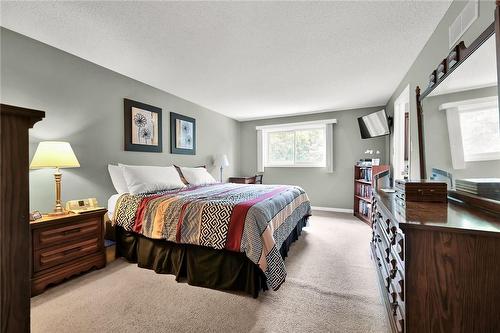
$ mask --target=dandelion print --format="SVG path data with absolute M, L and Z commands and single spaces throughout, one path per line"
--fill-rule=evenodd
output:
M 147 140 L 151 139 L 152 135 L 152 133 L 150 129 L 148 128 L 141 128 L 141 130 L 139 132 L 140 137 L 145 140 Z
M 145 126 L 147 124 L 147 120 L 145 116 L 143 114 L 137 113 L 134 117 L 134 121 L 136 126 L 141 128 Z
M 132 142 L 133 144 L 152 145 L 157 145 L 158 143 L 156 135 L 157 131 L 157 120 L 158 118 L 157 113 L 133 107 L 132 110 Z
M 193 123 L 188 121 L 177 119 L 176 121 L 177 131 L 176 146 L 177 148 L 188 149 L 192 149 L 193 147 Z

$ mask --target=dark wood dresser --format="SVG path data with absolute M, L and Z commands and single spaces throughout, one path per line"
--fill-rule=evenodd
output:
M 95 268 L 102 268 L 106 265 L 104 242 L 104 219 L 105 209 L 79 214 L 72 214 L 56 217 L 47 217 L 30 223 L 31 227 L 32 245 L 31 295 L 34 296 L 43 292 L 48 285 L 58 283 L 76 274 Z
M 0 280 L 0 332 L 30 332 L 29 261 L 29 178 L 28 174 L 29 158 L 29 151 L 28 130 L 45 116 L 44 112 L 4 104 L 0 104 L 0 150 L 1 160 L 0 167 L 1 171 L 0 180 Z
M 500 332 L 500 217 L 484 214 L 459 205 L 448 203 L 407 202 L 404 208 L 397 202 L 394 193 L 377 192 L 375 195 L 372 214 L 373 234 L 371 245 L 373 259 L 376 265 L 383 297 L 386 305 L 393 332 L 421 333 L 426 332 Z
M 255 184 L 256 182 L 256 177 L 254 176 L 244 176 L 242 177 L 229 177 L 228 182 L 231 183 L 252 184 Z

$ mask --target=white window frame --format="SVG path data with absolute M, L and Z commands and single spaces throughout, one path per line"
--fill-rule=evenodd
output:
M 394 102 L 394 129 L 392 139 L 393 137 L 393 167 L 394 179 L 401 180 L 408 176 L 410 165 L 408 165 L 408 169 L 406 169 L 405 162 L 405 134 L 405 114 L 410 112 L 410 87 L 408 84 L 406 87 Z M 408 163 L 410 163 L 411 158 L 409 156 Z M 412 153 L 408 152 L 408 156 Z M 411 136 L 410 134 L 408 140 L 409 140 Z
M 466 162 L 500 160 L 500 152 L 489 153 L 485 153 L 470 155 L 466 158 L 464 152 L 461 127 L 460 124 L 460 112 L 472 112 L 476 110 L 481 110 L 493 108 L 498 109 L 498 96 L 492 96 L 490 97 L 480 98 L 448 103 L 440 105 L 439 110 L 446 111 L 446 115 L 448 128 L 451 155 L 452 159 L 452 164 L 454 169 L 466 169 Z
M 264 172 L 264 168 L 268 167 L 279 168 L 286 167 L 297 168 L 327 168 L 327 172 L 333 172 L 333 161 L 332 157 L 333 139 L 333 124 L 337 123 L 337 119 L 329 119 L 325 120 L 302 122 L 273 125 L 257 126 L 257 166 L 258 172 Z M 324 163 L 296 163 L 292 164 L 284 163 L 269 163 L 267 160 L 267 141 L 268 133 L 282 131 L 291 131 L 313 129 L 318 129 L 320 128 L 325 129 L 325 159 Z

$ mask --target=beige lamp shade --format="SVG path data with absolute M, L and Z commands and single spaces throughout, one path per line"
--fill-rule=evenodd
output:
M 30 169 L 49 168 L 69 168 L 80 167 L 79 162 L 72 149 L 70 144 L 68 142 L 50 141 L 43 141 L 45 142 L 40 142 L 34 155 L 30 165 Z

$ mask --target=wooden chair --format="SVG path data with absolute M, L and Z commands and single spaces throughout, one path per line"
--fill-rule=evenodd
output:
M 262 173 L 260 174 L 256 174 L 255 177 L 255 184 L 263 184 L 263 175 Z

